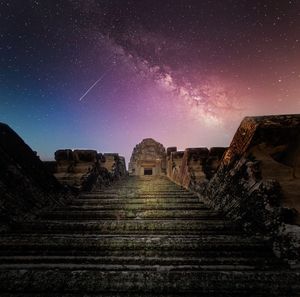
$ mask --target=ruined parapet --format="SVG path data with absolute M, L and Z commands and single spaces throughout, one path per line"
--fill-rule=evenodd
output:
M 110 173 L 114 173 L 119 156 L 117 153 L 104 153 L 105 162 L 102 165 L 102 167 L 106 168 Z
M 54 173 L 55 177 L 59 180 L 61 184 L 77 188 L 80 188 L 82 181 L 83 176 L 94 166 L 95 162 L 85 162 L 86 158 L 84 157 L 85 153 L 85 150 L 76 150 L 74 151 L 70 149 L 60 149 L 55 152 L 55 159 L 57 163 L 56 168 L 56 172 Z M 86 150 L 86 155 L 89 155 L 90 150 Z M 96 154 L 98 152 L 92 151 Z M 90 161 L 90 158 L 87 159 Z
M 2 227 L 8 224 L 34 218 L 41 210 L 63 204 L 68 200 L 66 196 L 62 194 L 62 187 L 54 177 L 45 167 L 43 163 L 36 154 L 7 124 L 0 123 L 0 201 L 1 205 L 0 210 L 0 218 Z
M 107 169 L 110 174 L 112 174 L 113 177 L 117 179 L 126 175 L 127 174 L 126 169 L 125 158 L 116 153 L 106 153 L 104 154 L 105 162 L 103 162 L 101 166 Z
M 204 195 L 211 206 L 226 213 L 230 218 L 239 221 L 243 227 L 251 232 L 260 232 L 268 234 L 278 234 L 278 230 L 281 229 L 281 238 L 285 237 L 283 229 L 299 230 L 300 194 L 300 115 L 284 115 L 278 116 L 247 117 L 243 120 L 221 162 L 219 169 L 207 186 Z M 298 251 L 293 251 L 294 255 L 300 256 L 300 240 L 294 246 L 298 246 Z M 289 236 L 294 240 L 300 236 L 289 232 Z M 286 247 L 279 249 L 281 254 L 290 249 Z M 292 225 L 296 226 L 292 228 L 286 227 Z
M 125 157 L 121 156 L 119 156 L 118 169 L 120 177 L 121 176 L 125 176 L 127 175 L 126 164 Z
M 176 152 L 178 151 L 175 147 L 167 148 L 167 174 L 170 179 L 176 183 L 189 189 L 194 190 L 195 185 L 199 186 L 199 184 L 206 183 L 214 175 L 218 168 L 220 164 L 223 155 L 227 148 L 223 147 L 214 147 L 209 150 L 206 148 L 190 148 L 183 151 Z
M 168 147 L 166 153 L 167 172 L 167 176 L 170 177 L 171 177 L 173 168 L 172 154 L 173 152 L 177 152 L 177 147 Z
M 69 149 L 59 150 L 55 152 L 55 158 L 57 163 L 56 168 L 55 177 L 59 180 L 61 184 L 82 190 L 88 191 L 97 186 L 108 185 L 114 180 L 119 177 L 125 175 L 123 167 L 119 163 L 119 158 L 118 154 L 103 154 L 99 153 L 95 150 L 80 150 L 78 149 L 73 151 Z
M 163 145 L 151 138 L 145 138 L 142 142 L 135 146 L 130 160 L 129 167 L 129 174 L 134 175 L 165 175 L 167 170 L 166 157 L 166 151 Z
M 66 150 L 57 150 L 55 153 L 55 160 L 57 165 L 56 168 L 56 173 L 62 173 L 69 172 L 70 168 L 72 167 L 74 162 L 73 151 L 69 149 L 64 149 Z
M 206 161 L 208 157 L 209 151 L 207 148 L 189 148 L 184 151 L 184 153 L 180 170 L 180 177 L 179 184 L 188 189 L 190 188 L 192 184 L 199 183 L 206 179 L 205 169 Z
M 181 175 L 181 171 L 182 161 L 184 155 L 184 151 L 177 151 L 171 153 L 170 162 L 169 162 L 172 167 L 171 171 L 168 177 L 173 181 L 178 184 L 180 184 L 181 178 L 180 173 Z
M 96 150 L 79 150 L 77 149 L 73 151 L 74 161 L 77 162 L 91 163 L 95 163 L 97 160 L 98 154 Z
M 74 164 L 73 169 L 73 173 L 84 174 L 92 170 L 93 166 L 98 162 L 97 156 L 98 158 L 98 154 L 96 150 L 74 150 L 73 153 Z
M 218 166 L 219 168 L 223 156 L 227 149 L 228 148 L 222 147 L 211 147 L 209 151 L 208 157 L 206 161 L 205 167 L 205 171 L 206 177 L 208 180 L 211 179 L 218 169 Z

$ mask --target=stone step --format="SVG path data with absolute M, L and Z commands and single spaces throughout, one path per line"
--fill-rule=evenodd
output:
M 95 189 L 92 191 L 97 192 L 115 192 L 120 190 L 137 191 L 150 190 L 154 190 L 154 191 L 158 189 L 164 191 L 168 190 L 179 191 L 188 191 L 188 190 L 182 187 L 175 184 L 169 183 L 160 183 L 162 184 L 154 183 L 156 184 L 152 183 L 144 182 L 146 183 L 131 184 L 127 183 L 121 184 L 115 184 L 112 186 L 99 189 Z
M 23 234 L 22 237 L 16 233 L 15 235 L 3 236 L 0 246 L 0 254 L 2 257 L 11 256 L 37 255 L 50 256 L 77 256 L 128 257 L 153 257 L 160 258 L 181 257 L 188 259 L 191 257 L 204 257 L 214 259 L 218 257 L 229 258 L 235 257 L 242 258 L 261 258 L 265 260 L 275 258 L 269 246 L 263 241 L 253 238 L 247 238 L 239 236 L 203 236 L 199 237 L 177 236 L 149 236 L 145 235 L 135 236 L 124 236 L 120 235 L 116 236 L 94 235 L 63 235 L 55 234 L 51 235 L 43 234 Z
M 97 250 L 106 248 L 111 249 L 145 249 L 165 250 L 172 251 L 172 249 L 197 250 L 205 249 L 206 250 L 217 249 L 228 250 L 247 249 L 251 250 L 256 249 L 269 249 L 267 241 L 260 237 L 252 237 L 237 235 L 202 235 L 197 236 L 179 235 L 150 235 L 147 233 L 132 236 L 120 234 L 114 235 L 102 235 L 97 233 L 88 235 L 86 234 L 65 234 L 67 235 L 41 233 L 37 234 L 24 234 L 21 236 L 17 233 L 4 235 L 3 233 L 0 244 L 0 249 L 7 249 L 11 246 L 19 247 L 20 246 L 38 246 L 57 245 L 79 247 L 81 246 L 84 248 L 87 246 L 96 247 Z
M 260 297 L 271 296 L 296 297 L 300 290 L 300 271 L 292 270 L 275 257 L 266 239 L 261 236 L 247 236 L 234 224 L 229 222 L 200 202 L 197 196 L 173 184 L 167 178 L 130 178 L 115 183 L 113 188 L 108 188 L 90 193 L 83 193 L 73 200 L 70 205 L 42 214 L 39 221 L 25 222 L 15 226 L 11 234 L 2 234 L 0 242 L 0 296 L 68 296 L 139 297 L 179 296 L 192 297 L 200 296 L 213 297 Z
M 174 205 L 179 204 L 194 203 L 200 205 L 202 204 L 196 199 L 194 198 L 134 198 L 130 199 L 118 198 L 107 199 L 87 198 L 82 199 L 78 198 L 79 199 L 74 199 L 71 203 L 71 205 L 92 204 L 124 204 L 124 203 L 128 205 L 133 204 L 141 204 L 141 203 L 146 205 L 152 204 L 150 205 L 167 204 L 172 204 Z
M 183 219 L 196 219 L 211 220 L 222 219 L 219 214 L 210 210 L 159 210 L 155 209 L 149 210 L 132 209 L 126 210 L 122 209 L 120 210 L 108 210 L 98 211 L 94 210 L 90 211 L 84 210 L 86 211 L 72 211 L 68 210 L 64 211 L 59 210 L 55 211 L 44 213 L 41 217 L 46 220 L 82 220 L 105 219 L 139 219 L 169 219 L 167 218 L 176 219 L 174 218 Z
M 121 197 L 125 199 L 142 198 L 192 198 L 199 199 L 198 197 L 191 193 L 169 193 L 171 192 L 165 193 L 159 193 L 155 194 L 151 193 L 136 193 L 138 192 L 132 193 L 119 194 L 117 193 L 114 194 L 110 193 L 102 193 L 97 194 L 93 192 L 94 193 L 87 194 L 89 193 L 79 195 L 78 198 L 95 198 L 99 199 L 106 198 L 119 198 Z
M 122 210 L 126 211 L 133 210 L 139 210 L 143 211 L 148 210 L 199 210 L 211 212 L 209 208 L 203 204 L 194 203 L 190 203 L 170 204 L 172 203 L 164 204 L 151 204 L 149 205 L 141 203 L 131 203 L 128 205 L 127 203 L 119 204 L 102 204 L 94 204 L 70 205 L 66 207 L 59 208 L 59 210 L 66 211 L 86 211 L 109 210 Z
M 102 220 L 89 220 L 78 222 L 77 220 L 71 221 L 52 221 L 42 220 L 38 222 L 24 222 L 22 225 L 18 226 L 18 233 L 33 233 L 37 231 L 49 233 L 80 233 L 82 232 L 108 234 L 122 233 L 127 234 L 138 234 L 147 232 L 149 234 L 177 234 L 175 235 L 184 234 L 186 235 L 191 234 L 232 234 L 239 232 L 236 226 L 228 222 L 221 220 L 209 220 L 205 221 L 201 220 L 165 219 L 167 220 L 147 219 L 138 219 Z
M 21 292 L 33 292 L 37 293 L 48 292 L 80 293 L 123 292 L 139 292 L 158 293 L 172 293 L 197 292 L 203 294 L 207 292 L 214 293 L 246 292 L 252 296 L 259 296 L 256 294 L 285 294 L 289 293 L 291 297 L 300 290 L 300 272 L 293 272 L 286 270 L 263 271 L 259 270 L 251 271 L 223 271 L 219 270 L 211 271 L 206 271 L 205 269 L 182 266 L 156 266 L 151 269 L 147 266 L 141 267 L 137 265 L 118 267 L 95 267 L 86 265 L 85 269 L 70 267 L 62 267 L 58 269 L 54 267 L 34 268 L 29 267 L 20 269 L 0 269 L 0 289 L 3 293 L 11 291 L 16 293 Z
M 163 266 L 184 266 L 188 269 L 193 268 L 211 270 L 243 270 L 254 270 L 259 269 L 264 270 L 277 269 L 282 268 L 282 263 L 278 261 L 276 262 L 273 258 L 257 257 L 250 258 L 246 257 L 224 257 L 220 256 L 212 257 L 186 257 L 150 256 L 146 257 L 142 255 L 140 256 L 97 256 L 65 255 L 41 255 L 37 256 L 33 255 L 9 256 L 0 256 L 1 269 L 10 269 L 14 268 L 23 269 L 28 269 L 31 265 L 31 269 L 52 267 L 51 268 L 64 269 L 66 264 L 73 269 L 85 269 L 87 265 L 89 269 L 93 266 L 98 269 L 104 264 L 106 269 L 110 267 L 115 269 L 115 266 L 122 267 L 123 265 L 140 266 L 144 269 L 147 265 L 150 269 L 158 265 Z
M 109 291 L 98 293 L 84 293 L 84 295 L 76 293 L 66 293 L 60 292 L 56 294 L 46 292 L 40 293 L 33 292 L 21 293 L 4 293 L 0 295 L 3 297 L 82 297 L 80 296 L 89 297 L 197 297 L 201 296 L 210 297 L 233 297 L 250 296 L 245 294 L 247 294 L 249 290 L 238 290 L 237 288 L 234 290 L 227 290 L 227 292 L 207 292 L 199 294 L 199 290 L 195 292 L 191 291 L 186 292 L 174 292 L 170 293 L 166 292 L 161 293 L 157 292 L 152 293 L 140 291 L 141 292 L 107 292 Z M 291 295 L 291 292 L 286 292 L 278 291 L 280 292 L 268 293 L 263 293 L 255 292 L 255 297 L 299 297 L 299 295 Z
M 158 186 L 154 185 L 151 187 L 146 187 L 144 186 L 136 188 L 120 187 L 116 187 L 112 190 L 106 190 L 108 189 L 98 191 L 94 191 L 92 192 L 99 193 L 127 193 L 125 192 L 133 193 L 137 192 L 138 193 L 170 193 L 168 192 L 175 193 L 191 193 L 191 191 L 189 191 L 183 188 L 172 187 L 166 186 Z
M 211 263 L 202 263 L 196 260 L 192 261 L 181 262 L 174 259 L 169 260 L 171 261 L 161 261 L 164 259 L 159 259 L 160 261 L 156 262 L 154 257 L 148 261 L 141 261 L 141 259 L 137 259 L 128 263 L 118 257 L 116 262 L 108 261 L 104 264 L 102 257 L 99 262 L 91 261 L 85 264 L 84 257 L 82 263 L 67 261 L 68 257 L 61 257 L 66 261 L 52 261 L 49 257 L 47 261 L 40 259 L 34 261 L 32 257 L 27 259 L 27 262 L 24 257 L 16 262 L 8 262 L 9 259 L 4 259 L 0 266 L 0 271 L 3 270 L 20 269 L 18 270 L 29 269 L 33 270 L 40 269 L 46 269 L 83 270 L 87 270 L 116 271 L 132 270 L 137 271 L 141 270 L 144 271 L 156 271 L 159 269 L 165 270 L 166 269 L 174 271 L 193 271 L 197 270 L 214 271 L 249 271 L 258 269 L 261 271 L 273 269 L 279 269 L 274 265 L 269 265 L 264 262 L 261 262 L 256 265 L 251 265 L 249 262 L 236 264 L 230 263 L 219 263 L 215 261 Z M 109 257 L 105 259 L 111 260 Z
M 8 250 L 0 250 L 0 256 L 5 257 L 12 256 L 10 257 L 36 256 L 37 254 L 43 256 L 56 256 L 67 257 L 71 256 L 78 257 L 84 257 L 88 256 L 99 257 L 118 257 L 122 258 L 127 257 L 154 258 L 164 259 L 169 257 L 176 258 L 186 258 L 187 260 L 192 257 L 197 258 L 207 259 L 208 262 L 211 258 L 211 262 L 217 261 L 217 259 L 228 259 L 248 259 L 254 265 L 258 265 L 259 261 L 265 261 L 270 263 L 270 265 L 280 265 L 282 268 L 282 262 L 278 263 L 277 259 L 271 257 L 272 253 L 268 250 L 260 250 L 256 248 L 254 250 L 244 249 L 240 248 L 236 250 L 230 250 L 226 249 L 224 250 L 218 249 L 202 250 L 198 251 L 194 250 L 173 250 L 169 251 L 165 250 L 142 250 L 129 249 L 128 251 L 112 249 L 114 250 L 96 250 L 91 247 L 87 247 L 83 248 L 66 246 L 64 247 L 52 245 L 40 246 L 36 247 L 32 246 L 22 246 L 21 244 L 20 248 L 12 247 Z M 260 266 L 261 270 L 264 266 Z

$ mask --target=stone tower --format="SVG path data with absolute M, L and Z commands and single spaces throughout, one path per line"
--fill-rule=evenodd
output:
M 166 151 L 163 145 L 151 138 L 147 138 L 142 140 L 142 142 L 135 146 L 129 164 L 129 175 L 162 175 L 166 174 Z

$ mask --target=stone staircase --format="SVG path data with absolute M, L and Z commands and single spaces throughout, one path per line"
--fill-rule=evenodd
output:
M 42 214 L 39 221 L 27 222 L 15 227 L 11 233 L 1 235 L 0 250 L 0 296 L 170 296 L 300 296 L 300 271 L 293 270 L 274 256 L 267 242 L 259 236 L 250 237 L 244 234 L 238 227 L 200 202 L 196 196 L 174 184 L 164 177 L 130 177 L 115 184 L 112 188 L 82 194 L 66 207 Z

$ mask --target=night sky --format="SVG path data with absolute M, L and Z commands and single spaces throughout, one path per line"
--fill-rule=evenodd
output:
M 168 146 L 175 146 L 179 148 L 207 146 L 228 146 L 243 116 L 252 115 L 300 113 L 300 0 L 287 1 L 221 0 L 217 1 L 191 0 L 101 0 L 57 1 L 43 0 L 12 0 L 0 2 L 0 121 L 8 124 L 45 160 L 53 159 L 54 151 L 60 148 L 84 148 L 95 149 L 101 152 L 118 152 L 129 160 L 133 147 L 144 138 L 151 137 Z

